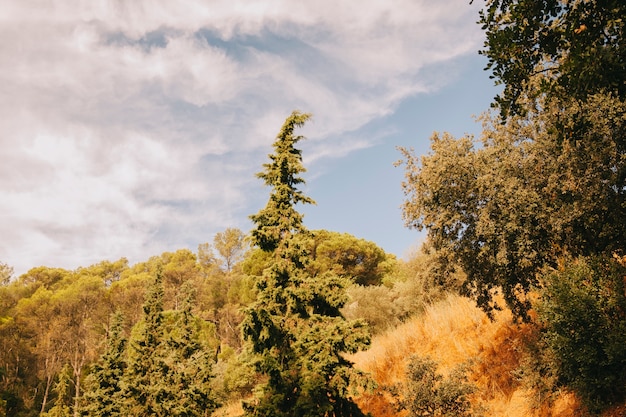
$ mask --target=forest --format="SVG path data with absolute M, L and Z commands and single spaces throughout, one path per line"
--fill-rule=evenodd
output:
M 257 178 L 269 193 L 266 206 L 250 217 L 254 227 L 249 231 L 227 228 L 193 251 L 186 249 L 163 253 L 131 266 L 127 259 L 109 260 L 74 270 L 40 266 L 14 277 L 11 266 L 0 262 L 0 417 L 7 416 L 356 416 L 626 416 L 626 52 L 623 40 L 626 6 L 621 0 L 487 0 L 478 20 L 485 33 L 484 54 L 494 80 L 504 88 L 483 117 L 481 138 L 433 132 L 430 153 L 418 156 L 411 148 L 400 148 L 398 166 L 405 170 L 403 215 L 407 227 L 427 231 L 427 241 L 407 259 L 398 259 L 373 243 L 342 232 L 307 229 L 298 207 L 315 202 L 301 190 L 305 182 L 299 131 L 312 115 L 295 111 L 287 117 Z

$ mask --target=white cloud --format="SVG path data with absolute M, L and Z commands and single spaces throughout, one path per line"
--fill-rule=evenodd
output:
M 433 2 L 420 0 L 339 2 L 199 0 L 182 3 L 163 0 L 103 0 L 77 3 L 64 0 L 27 0 L 4 3 L 0 23 L 0 110 L 5 117 L 0 121 L 0 192 L 4 196 L 0 204 L 0 260 L 13 265 L 18 272 L 43 264 L 72 268 L 100 260 L 126 256 L 134 261 L 199 240 L 210 240 L 210 234 L 230 226 L 247 227 L 246 215 L 257 210 L 260 198 L 249 191 L 260 189 L 254 178 L 284 117 L 294 108 L 314 113 L 314 120 L 305 130 L 310 140 L 308 162 L 343 156 L 380 140 L 380 132 L 363 132 L 363 126 L 392 112 L 401 100 L 420 92 L 433 90 L 446 82 L 446 71 L 433 69 L 478 49 L 481 37 L 475 22 L 476 9 L 463 0 Z

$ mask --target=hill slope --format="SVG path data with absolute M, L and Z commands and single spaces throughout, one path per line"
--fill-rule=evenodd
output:
M 550 406 L 538 404 L 537 394 L 526 388 L 516 373 L 524 356 L 523 341 L 533 334 L 530 326 L 513 324 L 509 312 L 496 312 L 493 322 L 468 299 L 453 294 L 446 299 L 431 306 L 421 315 L 414 318 L 393 330 L 374 339 L 372 346 L 368 351 L 358 353 L 351 358 L 357 367 L 370 373 L 380 387 L 402 382 L 405 378 L 405 370 L 411 356 L 430 357 L 439 364 L 438 371 L 445 376 L 459 364 L 469 363 L 468 374 L 470 380 L 479 389 L 470 397 L 473 409 L 482 409 L 485 416 L 529 417 L 568 417 L 583 416 L 579 403 L 573 394 L 563 392 L 556 397 Z M 396 411 L 390 401 L 390 395 L 379 388 L 375 392 L 362 395 L 359 399 L 360 408 L 376 417 L 384 417 L 402 415 Z M 604 415 L 617 416 L 624 415 L 624 408 Z

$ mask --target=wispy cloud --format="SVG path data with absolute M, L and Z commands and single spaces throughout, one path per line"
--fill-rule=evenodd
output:
M 185 3 L 153 0 L 69 2 L 26 0 L 4 4 L 0 25 L 0 140 L 0 259 L 21 272 L 41 264 L 71 268 L 124 255 L 136 261 L 164 251 L 209 240 L 212 234 L 229 226 L 248 227 L 246 216 L 257 209 L 265 197 L 255 177 L 282 122 L 293 108 L 314 113 L 314 122 L 306 128 L 311 164 L 319 159 L 344 156 L 380 140 L 380 133 L 362 130 L 368 123 L 391 113 L 403 99 L 421 92 L 431 91 L 446 83 L 446 71 L 434 70 L 476 50 L 482 38 L 475 23 L 476 7 L 470 7 L 465 0 L 429 1 L 413 0 L 389 1 L 189 1 Z

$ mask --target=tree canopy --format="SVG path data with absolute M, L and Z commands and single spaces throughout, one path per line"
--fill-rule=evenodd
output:
M 575 256 L 618 250 L 625 246 L 626 227 L 623 221 L 626 216 L 626 106 L 622 100 L 602 94 L 588 97 L 585 101 L 574 99 L 567 101 L 545 98 L 539 112 L 530 107 L 525 116 L 511 116 L 504 125 L 494 118 L 485 125 L 482 141 L 476 144 L 471 137 L 454 138 L 447 134 L 433 134 L 430 154 L 420 157 L 413 154 L 410 149 L 401 149 L 406 165 L 406 179 L 402 185 L 407 196 L 403 209 L 405 221 L 411 227 L 427 229 L 428 235 L 448 273 L 456 265 L 460 265 L 469 277 L 465 287 L 488 312 L 493 306 L 493 291 L 498 288 L 502 290 L 508 304 L 518 317 L 523 317 L 530 306 L 524 295 L 537 283 L 536 275 L 544 265 L 556 265 L 557 258 L 566 253 Z
M 585 256 L 619 250 L 624 247 L 626 232 L 623 220 L 626 216 L 626 109 L 624 98 L 626 87 L 623 34 L 626 6 L 622 1 L 488 0 L 479 17 L 487 36 L 483 53 L 489 58 L 488 68 L 505 88 L 494 104 L 501 112 L 500 117 L 485 115 L 482 138 L 478 142 L 472 137 L 454 138 L 446 134 L 433 134 L 431 153 L 420 158 L 409 149 L 401 149 L 406 167 L 404 218 L 409 227 L 426 228 L 445 272 L 458 266 L 468 274 L 465 289 L 488 311 L 494 307 L 494 291 L 501 290 L 507 303 L 517 317 L 525 318 L 530 305 L 526 293 L 538 283 L 537 275 L 544 266 L 554 266 L 561 255 Z
M 540 93 L 547 93 L 585 99 L 588 95 L 603 92 L 611 92 L 624 99 L 626 84 L 623 77 L 626 72 L 626 46 L 624 42 L 626 3 L 620 0 L 486 0 L 486 7 L 480 12 L 480 22 L 486 34 L 485 48 L 480 52 L 488 58 L 488 66 L 497 82 L 504 85 L 503 94 L 495 99 L 504 116 L 525 111 L 520 99 L 529 93 L 534 96 Z M 536 78 L 542 80 L 532 92 L 529 87 Z

